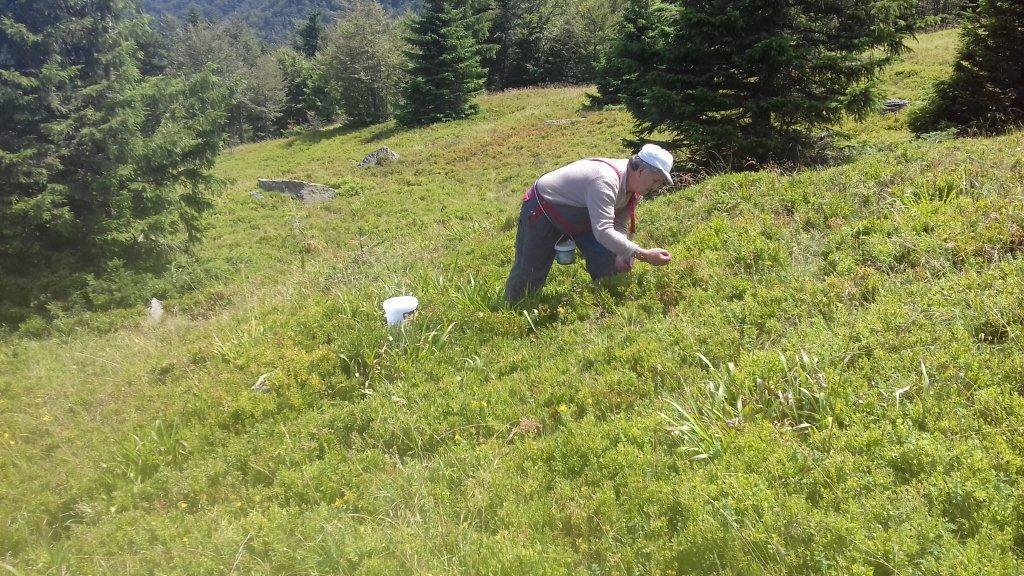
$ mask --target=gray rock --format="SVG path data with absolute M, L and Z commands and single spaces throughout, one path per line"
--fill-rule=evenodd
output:
M 271 389 L 267 382 L 272 373 L 267 373 L 260 375 L 256 383 L 249 389 L 255 392 L 262 393 L 269 393 Z
M 264 196 L 258 191 L 253 190 L 255 191 L 250 192 L 250 196 L 255 200 L 260 201 L 264 199 Z
M 399 155 L 387 147 L 385 146 L 367 155 L 358 165 L 361 168 L 366 168 L 373 165 L 382 165 L 399 158 Z
M 882 113 L 894 113 L 898 112 L 902 110 L 908 106 L 910 102 L 908 100 L 898 99 L 889 99 L 884 102 Z
M 275 192 L 291 196 L 306 203 L 318 203 L 334 198 L 337 192 L 332 188 L 321 184 L 292 180 L 281 180 L 259 179 L 258 182 L 259 188 L 266 191 Z

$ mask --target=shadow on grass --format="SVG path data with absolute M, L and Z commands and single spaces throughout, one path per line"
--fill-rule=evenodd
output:
M 153 258 L 149 261 L 130 263 L 114 258 L 107 260 L 76 260 L 78 254 L 54 254 L 33 268 L 14 271 L 6 270 L 0 277 L 0 327 L 10 331 L 19 330 L 26 336 L 45 336 L 49 334 L 52 322 L 66 324 L 93 312 L 108 312 L 148 305 L 152 298 L 163 300 L 182 293 L 186 288 L 176 284 L 176 278 L 169 274 L 172 263 L 171 259 Z
M 349 135 L 363 129 L 365 127 L 344 125 L 341 125 L 330 128 L 306 133 L 295 136 L 288 140 L 285 144 L 286 149 L 299 145 L 312 145 L 328 139 Z
M 578 107 L 578 112 L 583 115 L 595 112 L 619 110 L 626 110 L 625 105 L 613 98 L 607 98 L 603 97 L 598 93 L 588 92 L 586 95 L 586 101 Z
M 361 141 L 366 144 L 373 143 L 384 140 L 411 129 L 399 125 L 395 122 L 380 124 L 379 127 L 375 132 L 364 137 Z
M 359 139 L 362 144 L 370 144 L 384 140 L 411 129 L 400 125 L 393 121 L 390 121 L 375 125 L 349 125 L 343 124 L 326 129 L 309 132 L 292 137 L 285 144 L 286 149 L 296 146 L 310 146 L 331 139 L 351 135 L 369 129 L 374 131 Z
M 743 160 L 725 153 L 721 154 L 707 150 L 702 151 L 705 157 L 698 159 L 688 157 L 685 150 L 679 150 L 677 143 L 672 140 L 660 140 L 636 135 L 620 139 L 621 144 L 635 153 L 645 144 L 650 143 L 662 146 L 675 154 L 675 164 L 672 173 L 675 183 L 645 195 L 646 200 L 676 192 L 715 176 L 739 172 L 768 171 L 789 175 L 808 170 L 820 170 L 849 164 L 872 150 L 871 146 L 858 141 L 852 132 L 833 126 L 814 131 L 794 132 L 783 154 L 776 158 L 768 158 Z M 597 94 L 590 93 L 587 100 L 577 109 L 580 115 L 609 110 L 626 110 L 625 105 Z M 780 135 L 780 143 L 784 137 Z

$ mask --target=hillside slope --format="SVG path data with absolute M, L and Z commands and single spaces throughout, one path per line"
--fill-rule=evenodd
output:
M 1024 552 L 1024 421 L 1022 331 L 1024 316 L 1024 133 L 975 140 L 913 141 L 896 115 L 844 127 L 856 159 L 845 165 L 793 174 L 766 172 L 720 176 L 640 206 L 640 241 L 671 249 L 675 262 L 664 268 L 641 267 L 610 288 L 593 288 L 580 265 L 556 268 L 545 291 L 520 311 L 501 307 L 498 296 L 509 265 L 519 193 L 540 173 L 582 156 L 622 156 L 630 119 L 618 110 L 578 115 L 583 89 L 544 89 L 488 95 L 477 118 L 423 129 L 341 129 L 239 148 L 224 154 L 217 171 L 228 180 L 195 261 L 173 271 L 196 290 L 168 303 L 169 319 L 152 326 L 140 309 L 63 319 L 46 336 L 13 335 L 0 343 L 0 553 L 0 566 L 17 573 L 500 574 L 1019 574 Z M 948 67 L 953 34 L 923 36 L 919 50 L 885 78 L 889 94 L 919 100 L 928 77 Z M 311 208 L 278 197 L 252 198 L 256 177 L 306 178 L 337 186 L 343 198 Z M 402 333 L 385 330 L 378 302 L 403 291 L 418 295 L 423 307 Z M 403 156 L 387 167 L 359 170 L 354 163 L 381 144 Z M 263 374 L 269 393 L 249 390 Z

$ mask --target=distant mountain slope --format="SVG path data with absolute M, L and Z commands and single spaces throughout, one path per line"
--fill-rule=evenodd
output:
M 344 0 L 142 0 L 143 7 L 147 12 L 156 16 L 171 15 L 183 19 L 191 6 L 195 5 L 205 18 L 218 19 L 226 17 L 238 17 L 249 24 L 266 39 L 280 41 L 288 38 L 296 27 L 296 22 L 304 20 L 310 11 L 317 8 L 328 14 L 342 11 L 345 4 Z M 395 12 L 401 12 L 413 5 L 415 0 L 378 0 L 388 9 Z

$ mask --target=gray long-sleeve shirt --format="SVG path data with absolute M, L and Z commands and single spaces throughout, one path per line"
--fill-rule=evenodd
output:
M 628 238 L 627 233 L 630 216 L 627 207 L 631 195 L 626 190 L 626 177 L 627 159 L 603 159 L 621 170 L 621 178 L 612 167 L 602 162 L 591 159 L 579 160 L 545 174 L 536 181 L 537 192 L 552 203 L 587 208 L 595 237 L 601 244 L 620 257 L 630 258 L 640 247 Z

